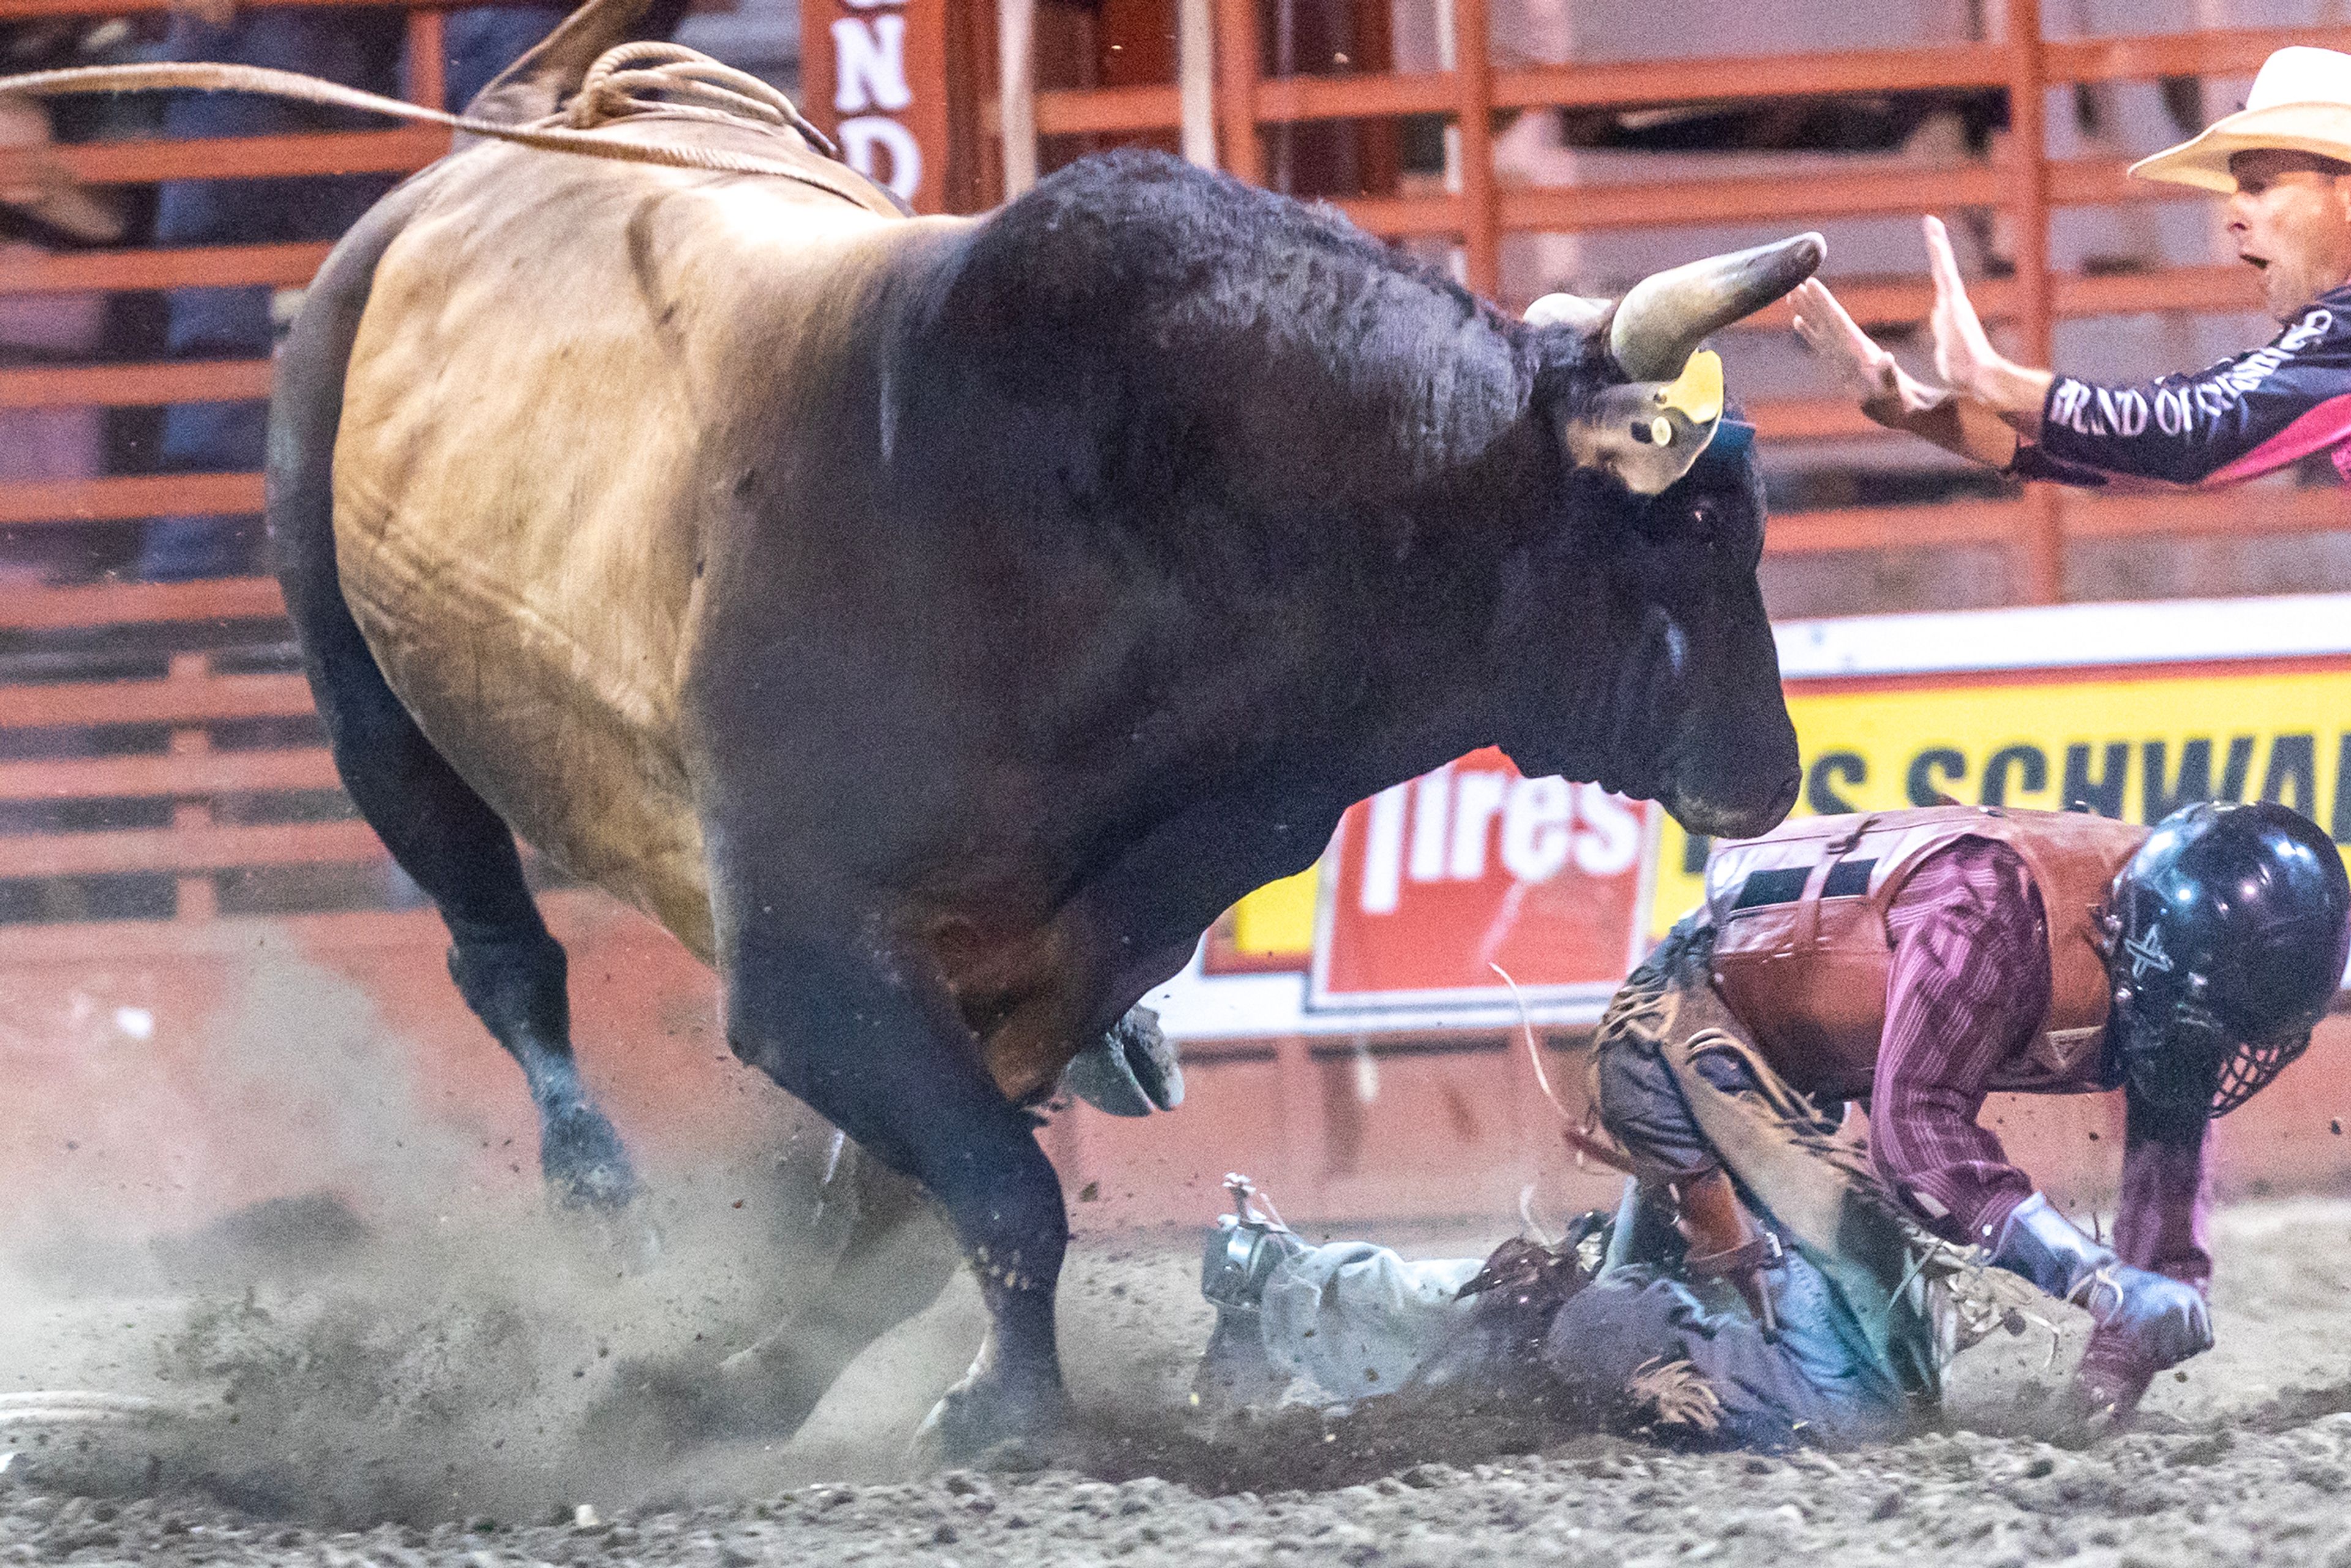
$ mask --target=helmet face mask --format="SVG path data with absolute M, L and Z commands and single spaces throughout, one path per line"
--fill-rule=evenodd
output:
M 2215 1117 L 2225 1108 L 2218 1104 L 2222 1079 L 2242 1085 L 2238 1102 L 2268 1081 L 2284 1062 L 2279 1059 L 2254 1082 L 2243 1084 L 2244 1071 L 2239 1067 L 2240 1046 L 2212 1010 L 2188 1000 L 2167 1004 L 2125 988 L 2118 990 L 2113 1025 L 2116 1051 L 2122 1074 L 2133 1092 L 2154 1108 L 2178 1113 L 2195 1108 Z
M 2168 816 L 2116 879 L 2102 921 L 2115 998 L 2110 1028 L 2115 1063 L 2135 1094 L 2154 1109 L 2217 1116 L 2241 1103 L 2301 1054 L 2341 981 L 2351 936 L 2351 886 L 2333 843 L 2313 824 L 2280 805 L 2206 802 Z

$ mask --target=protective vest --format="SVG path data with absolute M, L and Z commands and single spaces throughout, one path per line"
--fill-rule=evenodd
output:
M 2101 1049 L 2111 994 L 2095 919 L 2115 877 L 2150 830 L 2087 814 L 1948 807 L 1799 820 L 1763 838 L 1723 846 L 1708 864 L 1707 898 L 1716 934 L 1712 971 L 1719 991 L 1778 1071 L 1794 1087 L 1821 1099 L 1857 1099 L 1869 1094 L 1885 1021 L 1892 956 L 1887 912 L 1903 885 L 1927 856 L 1964 838 L 2003 843 L 2022 859 L 2042 902 L 2051 968 L 2051 1008 L 2029 1043 L 1997 1069 L 1990 1087 L 2002 1092 L 2053 1092 L 2110 1087 Z

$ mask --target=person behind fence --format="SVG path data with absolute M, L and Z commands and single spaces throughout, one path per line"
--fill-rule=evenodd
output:
M 1798 336 L 1862 395 L 1862 409 L 1875 420 L 2017 476 L 2095 486 L 2118 476 L 2210 487 L 2252 478 L 2322 452 L 2351 476 L 2351 54 L 2299 46 L 2272 53 L 2256 77 L 2243 110 L 2220 120 L 2196 138 L 2133 164 L 2132 175 L 2226 194 L 2227 231 L 2241 258 L 2257 272 L 2266 306 L 2283 329 L 2268 344 L 2191 374 L 2168 374 L 2139 384 L 2111 385 L 2012 362 L 1993 348 L 1968 296 L 1946 233 L 1937 218 L 1924 220 L 1936 298 L 1930 319 L 1939 389 L 1917 382 L 1869 339 L 1818 279 L 1796 292 Z
M 2206 1146 L 2210 1121 L 2247 1101 L 2304 1050 L 2351 952 L 2351 883 L 2327 835 L 2283 805 L 2204 802 L 2144 828 L 2086 814 L 1947 807 L 1802 820 L 1714 854 L 1704 907 L 1678 924 L 1618 992 L 1594 1040 L 1586 1145 L 1631 1171 L 1600 1258 L 1513 1239 L 1489 1259 L 1412 1263 L 1367 1242 L 1313 1247 L 1244 1203 L 1209 1237 L 1202 1289 L 1219 1312 L 1200 1385 L 1218 1396 L 1252 1399 L 1300 1379 L 1317 1396 L 1349 1400 L 1400 1390 L 1515 1391 L 1627 1423 L 1745 1445 L 1892 1437 L 1938 1397 L 1940 1370 L 1964 1331 L 1974 1338 L 2045 1294 L 2085 1307 L 2095 1325 L 2072 1383 L 2072 1414 L 2095 1424 L 2127 1417 L 2156 1374 L 2209 1348 Z M 1988 1092 L 2089 1093 L 2117 1089 L 2126 1103 L 2120 1197 L 2110 1245 L 2083 1233 L 1978 1120 Z M 1845 1103 L 1866 1103 L 1866 1148 L 1840 1130 Z
M 396 93 L 408 14 L 396 7 L 256 5 L 234 0 L 172 0 L 168 59 L 249 65 L 298 72 L 380 93 Z M 394 174 L 358 174 L 172 181 L 159 189 L 155 244 L 173 247 L 335 240 L 392 186 Z M 569 0 L 470 7 L 449 11 L 444 27 L 445 102 L 459 109 L 569 14 Z M 263 286 L 173 288 L 167 300 L 167 350 L 173 359 L 256 359 L 269 356 L 274 342 L 273 292 Z M 249 94 L 193 91 L 174 95 L 166 114 L 166 132 L 174 138 L 204 139 L 373 129 L 381 123 L 365 114 Z M 258 518 L 179 515 L 157 519 L 147 527 L 137 575 L 152 581 L 244 574 L 260 569 Z M 160 465 L 169 472 L 233 472 L 257 468 L 262 462 L 266 405 L 250 402 L 174 404 L 164 414 Z M 644 36 L 666 37 L 683 15 L 685 0 L 653 6 Z

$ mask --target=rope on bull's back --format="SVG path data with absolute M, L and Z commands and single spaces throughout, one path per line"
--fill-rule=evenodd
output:
M 593 129 L 646 113 L 732 124 L 748 120 L 796 131 L 825 156 L 839 157 L 835 146 L 778 90 L 758 78 L 682 46 L 649 41 L 619 46 L 598 58 L 564 111 L 521 126 L 475 120 L 293 72 L 255 66 L 172 62 L 75 67 L 0 78 L 0 95 L 57 96 L 110 91 L 190 89 L 246 91 L 322 106 L 352 109 L 444 126 L 460 132 L 544 150 L 699 171 L 782 177 L 818 188 L 864 207 L 871 204 L 857 191 L 814 170 L 749 155 L 666 143 L 632 141 L 594 135 Z M 671 102 L 643 95 L 667 94 Z

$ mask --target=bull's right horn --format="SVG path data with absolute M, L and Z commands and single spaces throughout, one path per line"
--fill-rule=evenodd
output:
M 1620 369 L 1633 382 L 1670 381 L 1678 376 L 1692 352 L 1706 336 L 1781 298 L 1813 275 L 1825 256 L 1825 242 L 1818 233 L 1808 233 L 1781 242 L 1690 263 L 1645 278 L 1626 294 L 1616 309 L 1609 345 Z

